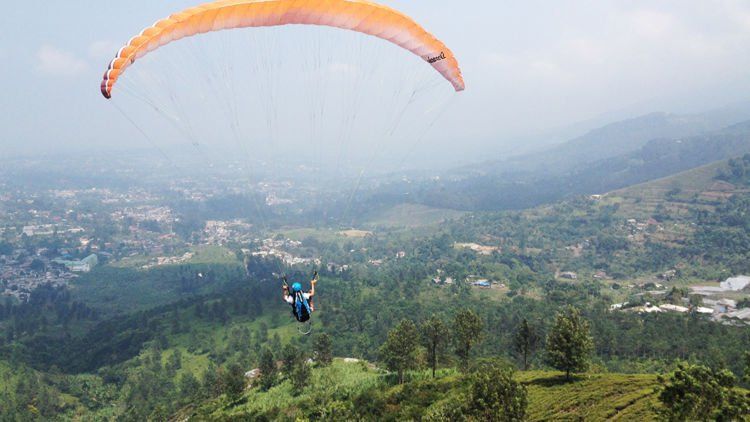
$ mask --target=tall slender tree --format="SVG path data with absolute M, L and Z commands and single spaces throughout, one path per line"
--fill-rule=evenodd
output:
M 300 350 L 292 344 L 286 344 L 282 350 L 282 369 L 284 377 L 290 377 L 292 373 L 296 367 L 300 358 Z
M 538 343 L 538 336 L 535 328 L 529 324 L 528 320 L 524 317 L 516 332 L 514 338 L 514 346 L 517 353 L 522 360 L 524 371 L 528 370 L 529 366 L 529 360 L 535 351 Z
M 323 333 L 316 337 L 313 347 L 314 356 L 317 362 L 322 366 L 326 366 L 330 365 L 333 359 L 332 342 L 331 337 L 327 333 Z
M 483 322 L 479 316 L 473 311 L 468 309 L 458 312 L 455 316 L 453 326 L 453 335 L 455 346 L 455 351 L 459 359 L 462 370 L 468 369 L 471 350 L 483 340 Z
M 432 372 L 433 379 L 435 377 L 436 369 L 438 362 L 445 357 L 446 349 L 449 339 L 450 333 L 446 324 L 437 316 L 433 315 L 422 324 L 421 328 L 423 344 L 427 351 L 427 356 Z
M 259 369 L 260 369 L 260 375 L 259 382 L 261 389 L 266 390 L 266 391 L 273 387 L 276 382 L 277 374 L 277 367 L 273 353 L 269 348 L 265 348 L 261 354 Z

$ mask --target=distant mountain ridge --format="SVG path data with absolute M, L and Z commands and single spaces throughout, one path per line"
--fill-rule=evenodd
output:
M 583 164 L 591 163 L 635 151 L 641 148 L 651 141 L 657 139 L 676 139 L 712 133 L 750 120 L 750 104 L 726 108 L 695 114 L 676 114 L 661 112 L 655 112 L 633 118 L 611 123 L 590 131 L 583 135 L 539 152 L 487 163 L 497 169 L 493 173 L 538 172 L 546 174 L 558 174 L 563 173 Z
M 750 152 L 750 120 L 732 123 L 714 129 L 717 125 L 736 118 L 738 114 L 709 113 L 689 116 L 684 116 L 662 113 L 654 113 L 637 118 L 610 124 L 545 152 L 504 161 L 489 162 L 447 172 L 438 179 L 416 183 L 395 182 L 381 187 L 371 194 L 379 201 L 403 202 L 405 197 L 412 202 L 433 207 L 463 210 L 495 210 L 528 208 L 560 200 L 573 195 L 597 194 L 665 177 L 717 161 L 735 157 Z

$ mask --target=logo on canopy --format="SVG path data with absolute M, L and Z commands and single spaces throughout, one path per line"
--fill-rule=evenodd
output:
M 434 57 L 429 57 L 428 55 L 427 61 L 432 64 L 442 60 L 446 59 L 446 56 L 444 52 L 440 52 L 442 53 L 438 56 Z

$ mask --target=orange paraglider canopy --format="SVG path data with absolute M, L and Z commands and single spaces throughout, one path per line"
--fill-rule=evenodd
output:
M 354 31 L 387 40 L 421 57 L 432 66 L 459 91 L 466 89 L 457 59 L 447 46 L 406 15 L 386 6 L 364 0 L 220 0 L 184 10 L 158 22 L 134 37 L 119 51 L 105 73 L 100 92 L 107 98 L 111 98 L 114 85 L 127 68 L 138 59 L 168 43 L 198 34 L 235 28 L 280 26 L 293 24 L 327 26 Z

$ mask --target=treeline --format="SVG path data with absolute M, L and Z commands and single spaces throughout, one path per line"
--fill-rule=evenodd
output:
M 158 341 L 165 349 L 169 345 L 167 339 L 170 335 L 177 335 L 191 332 L 191 325 L 201 320 L 219 324 L 224 324 L 239 317 L 254 318 L 263 313 L 263 304 L 271 300 L 272 293 L 276 293 L 277 286 L 257 283 L 231 292 L 225 295 L 215 295 L 182 300 L 176 303 L 120 317 L 116 317 L 97 323 L 82 336 L 41 334 L 22 339 L 19 343 L 24 350 L 24 360 L 35 367 L 45 369 L 55 366 L 69 373 L 91 372 L 105 366 L 115 365 L 137 356 L 147 342 Z
M 698 223 L 698 228 L 694 239 L 686 250 L 709 262 L 720 262 L 734 273 L 739 274 L 750 272 L 750 212 L 750 196 L 735 195 L 726 202 L 720 205 L 713 212 L 703 211 L 696 211 Z
M 46 420 L 53 420 L 65 412 L 71 410 L 72 406 L 68 405 L 58 390 L 51 386 L 46 377 L 22 365 L 14 365 L 11 369 L 0 364 L 0 372 L 3 381 L 0 387 L 0 418 L 9 421 L 21 420 L 25 421 Z
M 464 381 L 468 386 L 468 393 L 451 398 L 448 405 L 432 411 L 428 419 L 447 420 L 524 420 L 528 403 L 526 387 L 514 380 L 513 369 L 499 361 L 480 361 L 476 365 L 471 364 L 471 350 L 485 339 L 483 321 L 471 309 L 457 312 L 449 325 L 435 315 L 417 325 L 406 318 L 389 332 L 386 341 L 380 349 L 380 361 L 397 374 L 398 383 L 403 383 L 406 371 L 420 369 L 426 363 L 431 367 L 433 379 L 438 362 L 450 362 L 448 350 L 452 347 L 461 371 L 469 374 Z M 739 378 L 725 367 L 726 363 L 711 367 L 700 364 L 690 364 L 680 361 L 670 375 L 660 377 L 661 387 L 657 389 L 662 407 L 657 411 L 664 420 L 744 420 L 750 416 L 750 392 L 737 389 Z M 529 358 L 540 349 L 544 364 L 565 373 L 565 381 L 573 382 L 572 373 L 586 371 L 590 368 L 594 342 L 590 329 L 591 324 L 578 309 L 569 306 L 558 312 L 546 335 L 542 335 L 524 318 L 514 331 L 512 349 L 527 371 Z M 750 352 L 743 351 L 737 360 L 746 381 L 750 383 Z M 382 417 L 377 411 L 388 406 L 368 406 L 375 414 L 360 414 L 363 418 Z
M 36 288 L 30 295 L 28 301 L 17 303 L 10 298 L 6 298 L 4 304 L 0 304 L 0 331 L 3 335 L 0 339 L 0 346 L 11 343 L 14 339 L 46 333 L 52 329 L 61 328 L 64 333 L 68 333 L 71 325 L 76 323 L 98 321 L 101 315 L 99 311 L 90 307 L 83 303 L 73 300 L 69 290 L 64 287 L 57 287 L 50 284 L 45 284 Z
M 750 154 L 747 154 L 742 157 L 728 160 L 728 165 L 726 169 L 721 169 L 719 173 L 718 178 L 725 181 L 742 186 L 746 186 L 750 185 Z
M 392 372 L 365 389 L 348 389 L 342 386 L 340 394 L 333 394 L 325 387 L 310 385 L 312 367 L 326 367 L 331 361 L 331 337 L 326 334 L 316 336 L 311 354 L 292 345 L 279 349 L 264 348 L 259 358 L 257 378 L 253 380 L 252 387 L 264 391 L 286 382 L 293 396 L 305 396 L 304 400 L 283 406 L 244 406 L 249 396 L 260 398 L 256 393 L 247 393 L 237 371 L 232 375 L 231 365 L 218 371 L 222 378 L 212 377 L 210 382 L 196 383 L 214 403 L 192 415 L 199 418 L 208 416 L 211 409 L 240 417 L 261 420 L 274 420 L 290 414 L 297 418 L 344 420 L 384 420 L 416 418 L 433 421 L 526 420 L 529 403 L 527 384 L 518 381 L 515 365 L 499 355 L 480 357 L 474 352 L 489 336 L 483 321 L 475 311 L 463 308 L 446 320 L 435 314 L 422 321 L 403 319 L 388 331 L 386 340 L 377 350 L 379 363 Z M 743 420 L 750 415 L 750 393 L 738 388 L 739 378 L 726 369 L 679 361 L 675 363 L 673 370 L 659 378 L 660 385 L 656 391 L 660 406 L 654 410 L 665 420 Z M 524 319 L 513 331 L 513 346 L 505 352 L 515 354 L 519 369 L 529 370 L 529 360 L 539 354 L 542 368 L 553 368 L 564 372 L 562 376 L 551 375 L 543 381 L 548 384 L 577 383 L 584 379 L 572 374 L 597 368 L 593 354 L 592 323 L 575 307 L 565 307 L 556 315 L 546 334 Z M 750 377 L 750 353 L 746 351 L 742 360 L 745 375 Z M 431 369 L 432 381 L 424 378 L 424 368 Z M 389 387 L 401 383 L 400 391 Z M 449 382 L 440 382 L 439 378 L 447 378 Z M 211 389 L 212 384 L 224 387 Z

